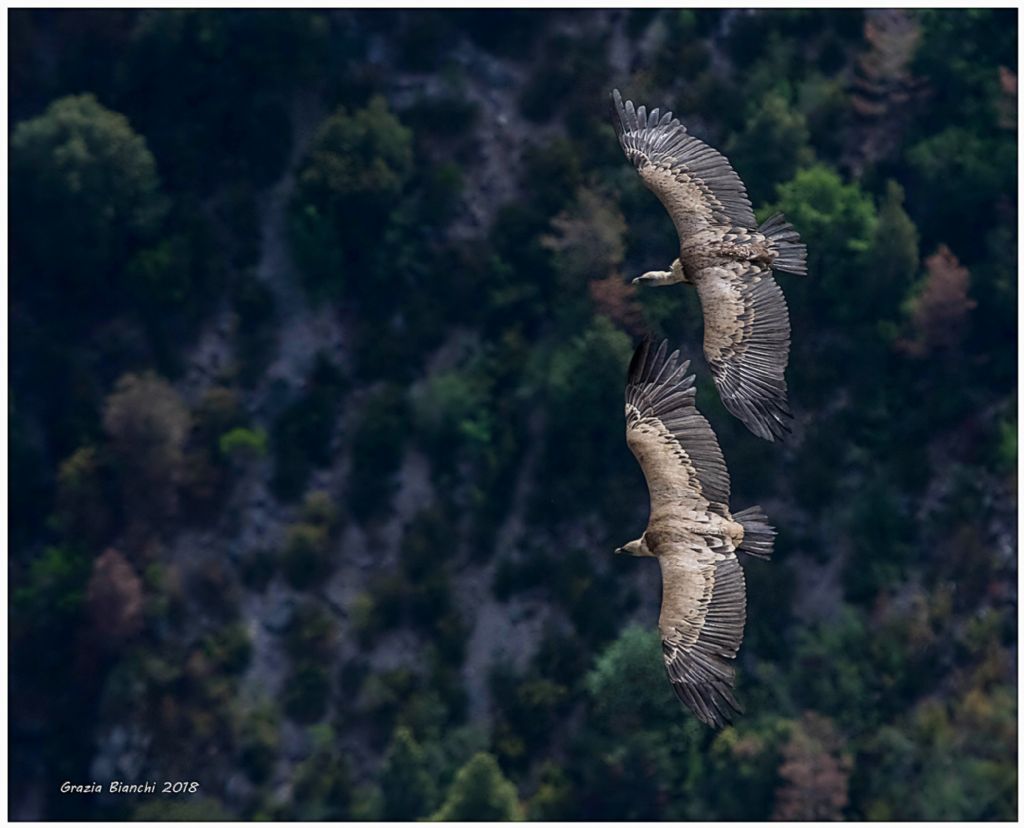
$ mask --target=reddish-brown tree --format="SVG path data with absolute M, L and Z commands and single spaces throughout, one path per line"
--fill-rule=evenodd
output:
M 567 288 L 581 288 L 588 280 L 605 278 L 621 265 L 624 255 L 626 226 L 623 216 L 614 201 L 596 190 L 582 189 L 577 192 L 573 205 L 551 220 L 553 233 L 542 237 L 542 244 L 553 253 L 558 280 Z
M 1002 129 L 1016 130 L 1017 124 L 1017 74 L 1006 66 L 999 66 L 999 73 L 1000 88 L 1002 93 L 998 101 L 998 124 Z
M 778 771 L 783 784 L 777 792 L 773 818 L 788 821 L 814 820 L 819 821 L 840 819 L 848 802 L 848 782 L 852 764 L 851 756 L 843 752 L 844 743 L 831 720 L 812 711 L 805 711 L 800 720 L 795 722 L 789 739 L 782 749 L 782 762 Z
M 896 342 L 899 348 L 914 356 L 924 356 L 938 349 L 955 347 L 960 343 L 966 330 L 969 312 L 977 305 L 969 296 L 970 273 L 944 243 L 930 256 L 925 259 L 926 273 L 907 303 L 911 335 Z
M 147 524 L 170 516 L 176 511 L 178 486 L 181 481 L 184 459 L 184 446 L 191 424 L 189 411 L 180 396 L 168 382 L 151 373 L 141 375 L 127 374 L 119 380 L 114 391 L 106 400 L 103 415 L 103 423 L 121 479 L 124 505 L 127 517 L 138 524 Z
M 867 46 L 855 63 L 849 98 L 851 108 L 856 117 L 857 141 L 850 143 L 848 160 L 857 171 L 895 151 L 899 147 L 902 130 L 909 122 L 913 112 L 910 105 L 921 89 L 920 81 L 911 74 L 910 66 L 921 36 L 920 25 L 913 13 L 900 9 L 882 9 L 865 12 L 864 36 Z
M 132 638 L 141 630 L 143 619 L 143 593 L 141 581 L 125 557 L 117 549 L 109 548 L 95 560 L 87 589 L 87 604 L 95 635 L 102 647 L 112 647 Z
M 636 335 L 644 331 L 644 320 L 643 311 L 635 297 L 635 286 L 623 280 L 621 274 L 613 273 L 607 277 L 590 281 L 588 287 L 590 296 L 598 312 L 606 316 L 629 333 Z

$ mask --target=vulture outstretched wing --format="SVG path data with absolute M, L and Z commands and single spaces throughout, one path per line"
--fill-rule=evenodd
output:
M 705 723 L 719 728 L 741 710 L 732 694 L 735 672 L 732 664 L 741 643 L 745 618 L 745 590 L 742 570 L 731 548 L 707 526 L 707 533 L 693 533 L 692 544 L 680 539 L 659 543 L 658 558 L 662 568 L 663 596 L 659 623 L 667 672 L 676 695 Z M 667 515 L 686 521 L 710 524 L 709 511 L 728 517 L 729 476 L 713 430 L 695 407 L 694 377 L 685 375 L 690 363 L 678 361 L 678 351 L 666 356 L 666 342 L 653 352 L 649 340 L 637 348 L 630 366 L 626 394 L 627 442 L 642 467 L 650 492 L 652 521 Z
M 714 278 L 702 278 L 697 284 L 704 314 L 704 351 L 724 406 L 759 437 L 772 441 L 788 432 L 791 415 L 788 405 L 785 373 L 790 347 L 790 323 L 784 295 L 767 268 L 753 263 L 737 261 L 718 267 Z
M 745 580 L 735 553 L 722 554 L 708 550 L 697 551 L 687 546 L 680 546 L 659 555 L 663 581 L 662 604 L 659 622 L 664 660 L 669 678 L 676 695 L 703 722 L 714 727 L 722 727 L 742 711 L 732 692 L 735 682 L 734 662 L 742 640 L 746 615 Z
M 652 515 L 660 508 L 688 504 L 702 511 L 709 510 L 725 516 L 728 510 L 730 480 L 718 442 L 708 422 L 695 408 L 694 375 L 687 376 L 689 361 L 679 363 L 677 351 L 666 357 L 667 343 L 663 341 L 653 354 L 650 341 L 645 341 L 635 352 L 629 368 L 626 391 L 626 442 L 640 464 L 648 485 Z
M 708 226 L 739 226 L 753 229 L 756 222 L 743 182 L 724 156 L 698 139 L 688 134 L 685 127 L 667 111 L 662 114 L 657 107 L 648 113 L 643 105 L 636 109 L 631 101 L 623 102 L 619 90 L 613 90 L 613 98 L 619 119 L 618 129 L 620 142 L 628 159 L 634 164 L 645 183 L 657 196 L 672 218 L 681 240 Z

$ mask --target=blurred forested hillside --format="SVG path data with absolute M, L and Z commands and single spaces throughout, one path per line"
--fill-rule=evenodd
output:
M 188 11 L 9 11 L 10 397 L 10 792 L 13 818 L 562 819 L 1013 819 L 1017 813 L 1016 600 L 1017 23 L 1015 10 Z M 780 531 L 772 563 L 747 562 L 749 609 L 737 691 L 747 715 L 715 734 L 679 707 L 665 678 L 655 626 L 660 595 L 656 563 L 611 555 L 645 523 L 647 490 L 623 439 L 622 388 L 632 346 L 646 333 L 668 337 L 695 360 L 699 406 L 714 424 L 732 475 L 735 508 L 761 502 Z M 613 85 L 638 102 L 671 108 L 694 133 L 729 155 L 762 218 L 781 208 L 809 244 L 810 277 L 779 277 L 792 311 L 794 435 L 781 447 L 757 440 L 723 410 L 702 359 L 699 301 L 687 287 L 635 291 L 629 279 L 676 256 L 676 233 L 617 145 L 608 96 Z M 198 781 L 196 794 L 113 797 L 59 793 L 61 781 Z

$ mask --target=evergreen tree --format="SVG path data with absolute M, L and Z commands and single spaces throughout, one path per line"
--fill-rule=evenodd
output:
M 487 753 L 478 753 L 457 772 L 442 806 L 432 817 L 432 821 L 501 821 L 522 820 L 524 817 L 515 786 L 502 773 L 494 757 Z
M 631 626 L 622 631 L 619 637 L 602 652 L 585 681 L 586 688 L 601 722 L 614 733 L 625 735 L 674 713 L 676 704 L 664 674 L 660 636 L 657 630 Z
M 374 264 L 373 248 L 386 234 L 389 218 L 399 210 L 402 193 L 413 172 L 412 132 L 391 113 L 384 99 L 376 96 L 365 108 L 352 113 L 342 107 L 324 121 L 298 174 L 296 192 L 291 205 L 291 246 L 313 292 L 336 295 L 343 287 L 369 299 L 383 300 L 381 287 L 390 301 L 393 288 L 376 284 L 365 268 Z M 360 282 L 343 280 L 349 271 L 360 273 Z M 399 257 L 392 246 L 387 257 L 392 261 Z
M 856 182 L 844 183 L 838 173 L 826 165 L 820 164 L 800 171 L 789 181 L 777 186 L 778 201 L 758 211 L 764 218 L 780 210 L 799 232 L 808 249 L 808 279 L 786 279 L 786 295 L 796 315 L 807 308 L 811 292 L 817 297 L 813 305 L 819 324 L 821 313 L 844 317 L 854 316 L 865 312 L 868 292 L 863 289 L 863 272 L 867 265 L 878 219 L 873 201 Z
M 808 166 L 814 159 L 814 153 L 809 144 L 809 132 L 806 119 L 802 113 L 790 107 L 784 96 L 778 93 L 771 93 L 763 98 L 729 148 L 731 163 L 743 179 L 751 199 L 755 205 L 769 198 L 776 184 L 791 179 L 798 169 Z
M 109 308 L 120 304 L 125 270 L 133 250 L 152 237 L 166 208 L 154 159 L 143 137 L 135 133 L 126 117 L 101 105 L 93 95 L 64 97 L 52 103 L 42 115 L 16 125 L 10 141 L 10 198 L 19 207 L 11 212 L 12 276 L 20 296 L 60 290 L 69 299 L 90 308 Z
M 391 745 L 380 772 L 381 819 L 388 821 L 411 821 L 427 815 L 436 804 L 436 789 L 426 754 L 406 727 L 398 727 L 395 732 Z
M 903 207 L 904 189 L 894 181 L 888 181 L 886 195 L 878 214 L 878 221 L 873 235 L 869 257 L 870 264 L 863 274 L 872 295 L 866 304 L 871 308 L 873 317 L 895 317 L 899 310 L 899 304 L 917 273 L 919 265 L 918 234 L 916 227 Z

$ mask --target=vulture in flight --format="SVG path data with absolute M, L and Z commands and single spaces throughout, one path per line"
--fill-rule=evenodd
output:
M 665 667 L 675 694 L 703 723 L 720 728 L 742 711 L 734 697 L 734 661 L 742 640 L 746 613 L 745 581 L 736 551 L 767 560 L 771 555 L 775 531 L 759 506 L 731 515 L 729 508 L 730 479 L 718 443 L 710 425 L 695 407 L 694 375 L 687 376 L 689 361 L 678 363 L 678 350 L 667 357 L 665 341 L 654 352 L 648 339 L 636 349 L 629 368 L 625 398 L 626 440 L 645 475 L 650 499 L 650 517 L 643 535 L 614 551 L 620 554 L 657 557 L 661 568 L 663 587 L 659 623 Z
M 648 271 L 632 281 L 657 286 L 682 282 L 696 286 L 704 315 L 704 352 L 724 405 L 756 435 L 771 442 L 788 432 L 790 413 L 784 374 L 790 347 L 790 326 L 785 298 L 771 273 L 773 269 L 806 276 L 806 246 L 799 241 L 799 235 L 780 213 L 757 225 L 743 182 L 723 155 L 687 133 L 686 127 L 669 113 L 635 106 L 613 91 L 620 145 L 647 187 L 654 192 L 672 218 L 679 237 L 680 254 L 667 271 Z

